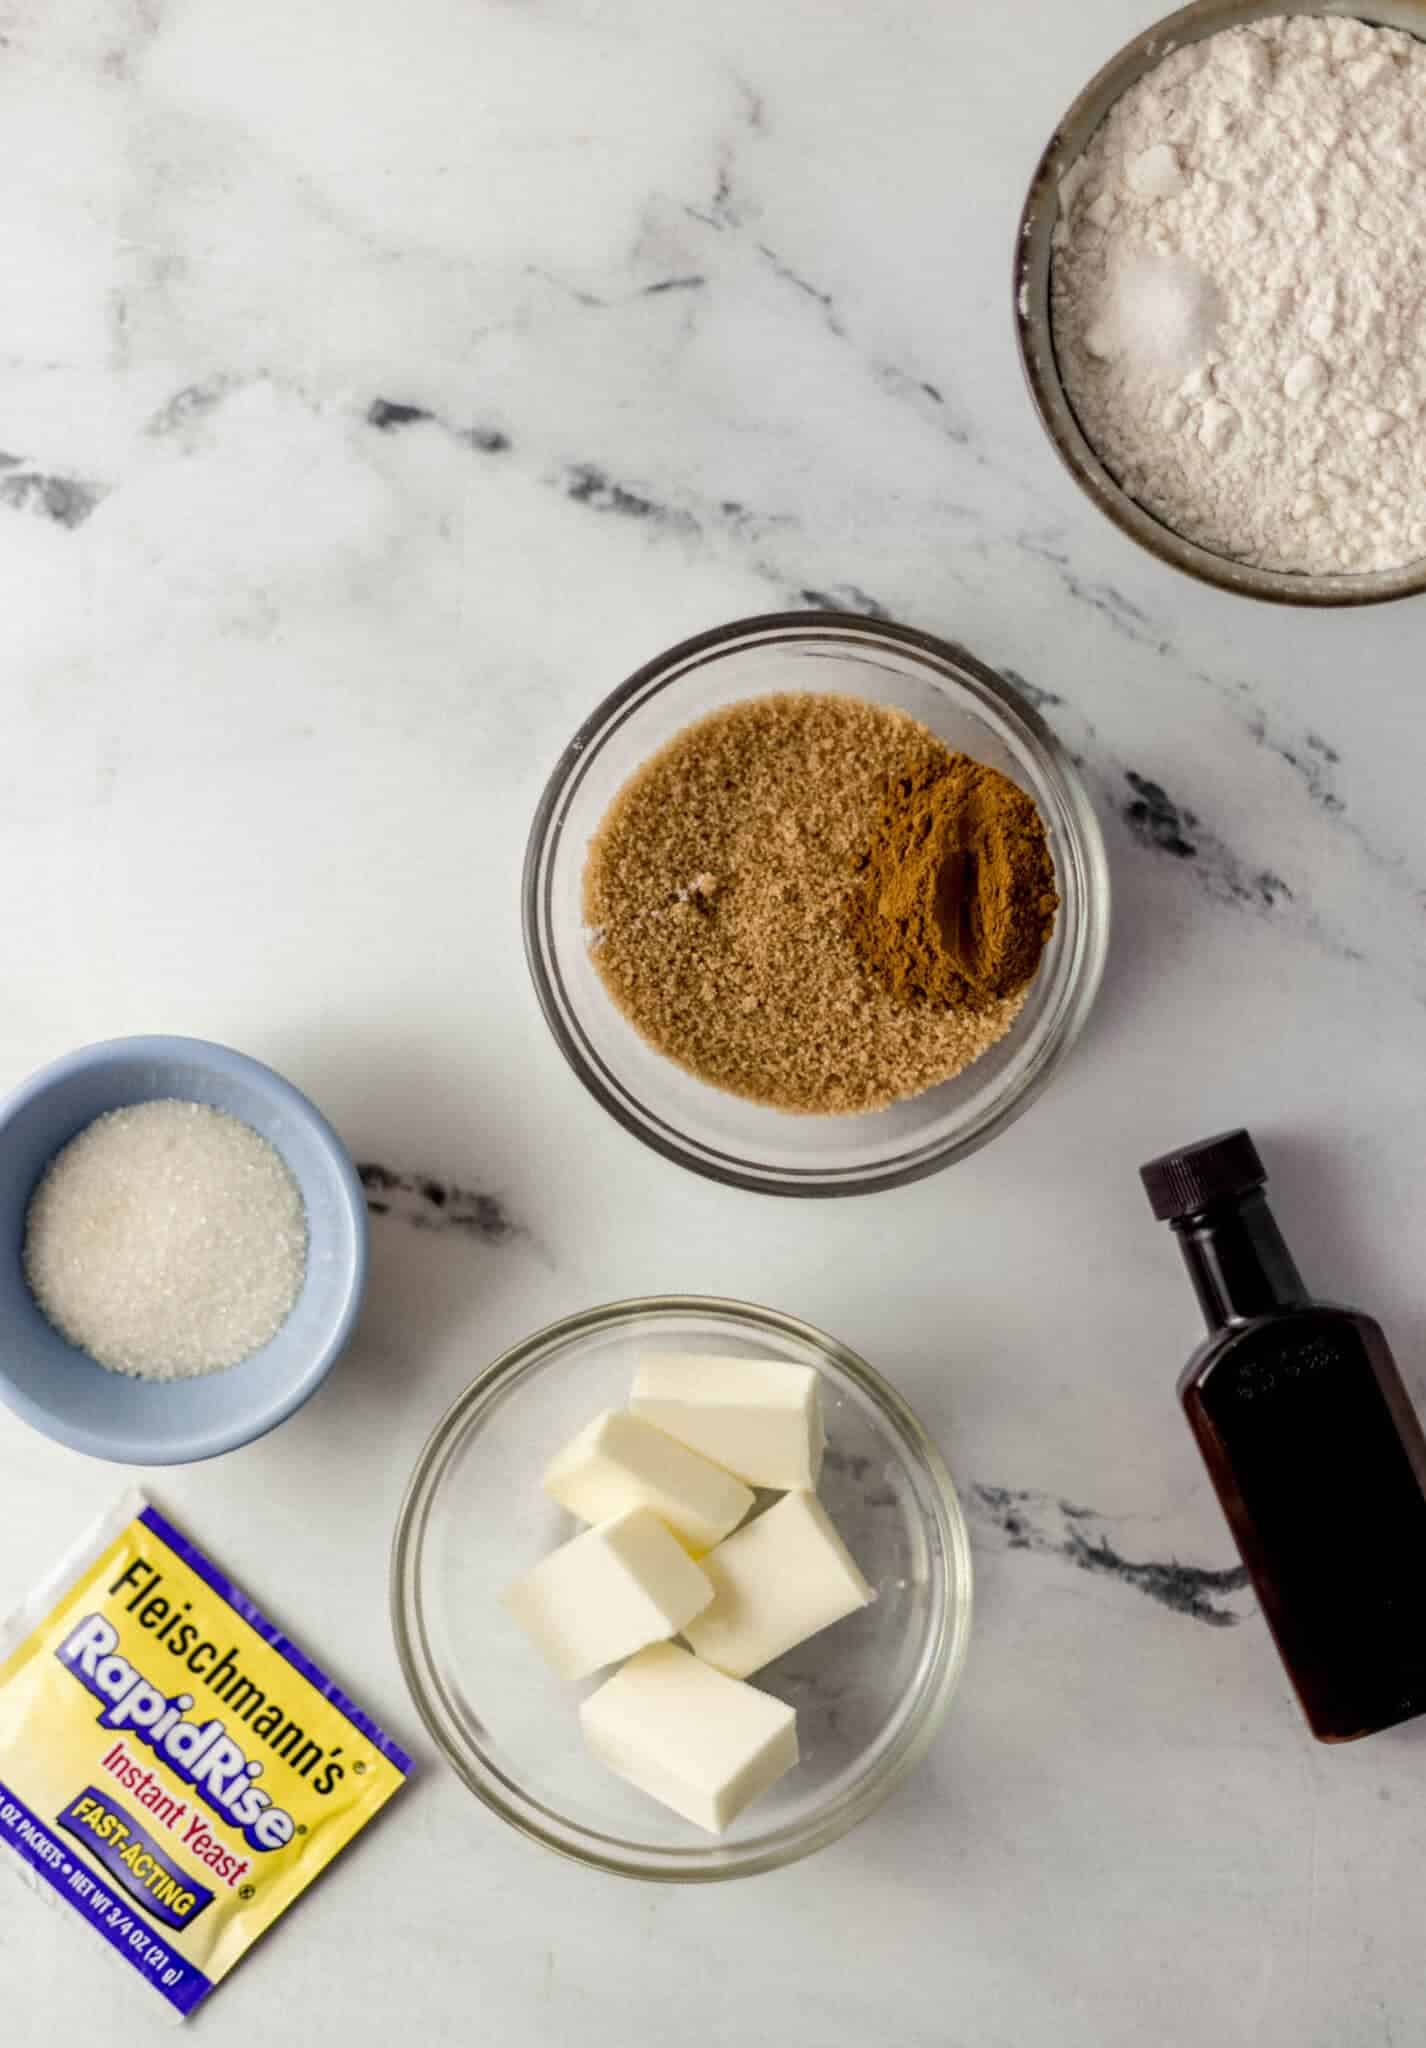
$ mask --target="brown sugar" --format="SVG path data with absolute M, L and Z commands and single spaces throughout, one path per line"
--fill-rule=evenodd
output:
M 849 905 L 848 929 L 861 959 L 875 978 L 900 1000 L 962 1006 L 1012 995 L 1029 984 L 1052 932 L 1058 904 L 1054 870 L 1040 815 L 1032 799 L 1000 771 L 960 754 L 927 761 L 897 777 L 887 788 Z
M 785 1110 L 837 1114 L 866 1112 L 922 1091 L 959 1073 L 1010 1029 L 1024 997 L 965 986 L 965 1000 L 948 1005 L 906 1000 L 867 969 L 852 940 L 852 912 L 890 789 L 900 781 L 943 778 L 962 760 L 917 722 L 895 709 L 840 695 L 797 694 L 755 698 L 722 709 L 681 732 L 642 766 L 616 796 L 591 843 L 584 878 L 584 906 L 594 961 L 613 999 L 650 1045 L 715 1087 Z

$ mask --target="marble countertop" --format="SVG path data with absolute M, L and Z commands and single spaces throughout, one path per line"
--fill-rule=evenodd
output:
M 1133 549 L 1060 474 L 1021 389 L 1008 305 L 1014 220 L 1035 158 L 1063 104 L 1148 14 L 1141 0 L 1022 10 L 912 0 L 621 0 L 38 0 L 5 10 L 0 55 L 7 172 L 0 194 L 0 567 L 4 581 L 0 1085 L 75 1044 L 131 1030 L 228 1040 L 284 1069 L 400 1187 L 374 1223 L 374 1284 L 356 1345 L 314 1402 L 269 1439 L 211 1465 L 152 1475 L 156 1497 L 302 1634 L 426 1765 L 400 1803 L 218 1993 L 199 2026 L 211 2042 L 638 2043 L 816 2042 L 819 2048 L 1140 2048 L 1147 2043 L 1359 2048 L 1420 2037 L 1421 1729 L 1329 1753 L 1307 1739 L 1172 1395 L 1197 1312 L 1134 1169 L 1163 1146 L 1247 1120 L 1271 1159 L 1278 1212 L 1310 1280 L 1381 1315 L 1418 1392 L 1426 1321 L 1419 1248 L 1426 871 L 1419 779 L 1420 607 L 1296 615 L 1201 589 Z M 1097 1015 L 1051 1092 L 985 1152 L 934 1180 L 862 1203 L 784 1204 L 703 1184 L 638 1147 L 583 1094 L 543 1030 L 521 960 L 515 887 L 529 812 L 561 743 L 608 687 L 677 637 L 745 613 L 810 603 L 883 613 L 953 637 L 1031 685 L 1084 766 L 1107 833 L 1117 893 L 1116 941 Z M 694 1894 L 594 1879 L 503 1830 L 431 1755 L 398 1674 L 385 1611 L 387 1546 L 402 1485 L 435 1418 L 483 1361 L 547 1319 L 606 1298 L 667 1288 L 751 1296 L 830 1327 L 890 1374 L 941 1441 L 973 1517 L 980 1599 L 965 1683 L 929 1761 L 855 1836 L 783 1874 Z M 85 1931 L 11 1888 L 0 1906 L 0 2005 L 7 2048 L 79 2048 L 113 2025 L 138 2044 L 168 2031 Z M 126 1479 L 0 1419 L 0 1604 L 19 1594 Z

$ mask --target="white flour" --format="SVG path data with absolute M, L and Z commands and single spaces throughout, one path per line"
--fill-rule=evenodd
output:
M 1063 183 L 1052 280 L 1055 344 L 1067 393 L 1086 436 L 1119 482 L 1160 520 L 1206 548 L 1260 566 L 1302 573 L 1396 568 L 1426 554 L 1426 43 L 1346 18 L 1273 17 L 1178 49 L 1119 100 Z

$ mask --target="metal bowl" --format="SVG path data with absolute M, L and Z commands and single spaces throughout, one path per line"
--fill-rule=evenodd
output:
M 1426 0 L 1371 0 L 1369 12 L 1337 0 L 1196 0 L 1128 42 L 1077 96 L 1052 135 L 1036 168 L 1022 213 L 1015 256 L 1015 324 L 1022 365 L 1039 417 L 1054 448 L 1085 493 L 1121 530 L 1162 561 L 1222 590 L 1279 603 L 1323 607 L 1378 603 L 1426 592 L 1426 559 L 1392 570 L 1354 574 L 1311 575 L 1259 568 L 1231 560 L 1186 539 L 1153 516 L 1115 481 L 1083 434 L 1065 393 L 1053 344 L 1050 287 L 1053 233 L 1059 217 L 1060 184 L 1118 98 L 1180 45 L 1265 18 L 1283 15 L 1344 14 L 1426 38 Z

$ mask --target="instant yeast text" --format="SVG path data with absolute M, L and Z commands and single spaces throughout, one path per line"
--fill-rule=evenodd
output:
M 192 2010 L 264 1931 L 400 1786 L 411 1766 L 405 1754 L 262 1615 L 247 1597 L 142 1497 L 130 1494 L 85 1547 L 0 1630 L 0 1839 L 37 1878 L 81 1915 L 182 2014 Z

